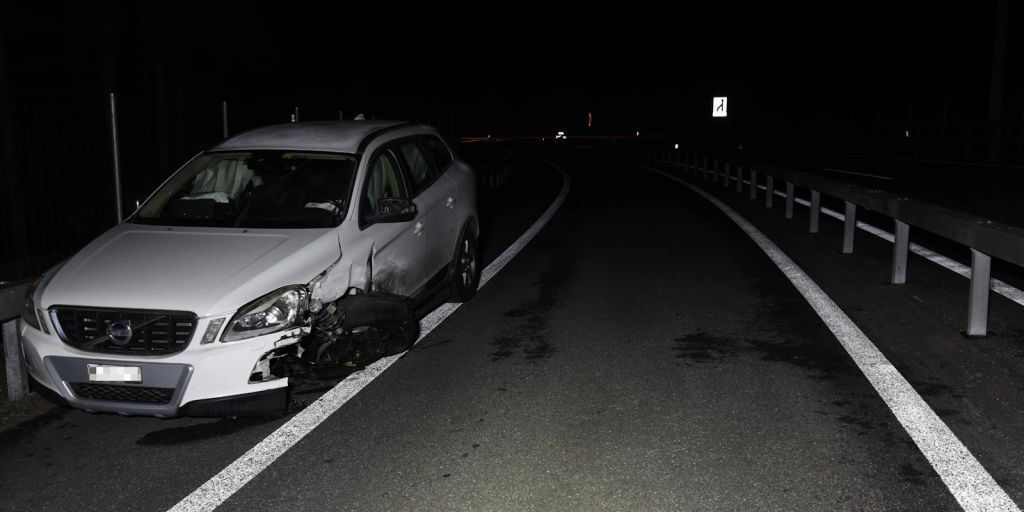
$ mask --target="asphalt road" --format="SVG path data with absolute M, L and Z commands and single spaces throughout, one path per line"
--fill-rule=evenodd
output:
M 664 178 L 610 159 L 565 151 L 552 156 L 572 176 L 569 200 L 538 237 L 481 291 L 405 356 L 222 505 L 222 510 L 953 510 L 958 504 L 882 400 L 798 292 L 743 232 L 700 197 Z M 856 257 L 838 256 L 838 227 L 826 222 L 819 237 L 807 237 L 797 225 L 760 214 L 756 207 L 720 190 L 820 283 L 895 363 L 1013 498 L 1021 502 L 1024 483 L 1019 456 L 1021 374 L 1012 370 L 1021 343 L 1013 337 L 966 346 L 954 327 L 956 280 L 924 268 L 910 275 L 928 279 L 926 302 L 911 300 L 921 287 L 884 287 L 884 247 L 864 240 Z M 0 506 L 4 510 L 167 510 L 288 419 L 220 420 L 125 418 L 48 408 L 26 423 L 0 431 Z M 492 259 L 536 219 L 562 186 L 558 171 L 526 157 L 507 185 L 481 205 L 488 236 L 482 239 L 485 260 Z M 1019 328 L 1013 309 L 997 300 L 992 308 L 1004 333 Z

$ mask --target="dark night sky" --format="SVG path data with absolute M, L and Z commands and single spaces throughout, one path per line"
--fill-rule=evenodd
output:
M 617 5 L 618 12 L 509 4 L 438 11 L 394 5 L 385 10 L 365 10 L 349 4 L 317 5 L 243 3 L 230 8 L 211 2 L 66 3 L 28 2 L 4 7 L 3 27 L 8 37 L 9 79 L 14 87 L 38 90 L 102 91 L 113 88 L 124 94 L 150 96 L 178 86 L 193 100 L 312 106 L 336 109 L 395 112 L 451 106 L 491 119 L 492 129 L 512 131 L 550 130 L 554 123 L 582 120 L 587 110 L 612 127 L 693 128 L 703 126 L 712 93 L 729 94 L 733 112 L 775 119 L 781 114 L 796 118 L 823 112 L 845 120 L 880 107 L 884 118 L 905 119 L 909 102 L 916 120 L 937 121 L 948 97 L 953 120 L 984 120 L 987 108 L 996 5 L 993 0 L 949 5 L 852 2 L 843 6 L 833 2 L 784 7 L 718 2 L 711 8 Z M 1019 6 L 1011 6 L 1005 117 L 1016 122 L 1024 113 L 1019 91 L 1024 89 L 1020 68 Z

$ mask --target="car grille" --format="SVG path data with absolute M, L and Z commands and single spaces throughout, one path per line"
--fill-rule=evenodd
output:
M 170 402 L 174 394 L 174 388 L 159 388 L 104 384 L 82 383 L 67 383 L 71 389 L 78 398 L 93 400 L 158 404 L 166 404 Z
M 196 317 L 192 312 L 169 311 L 108 310 L 81 308 L 58 308 L 54 310 L 61 337 L 65 343 L 86 351 L 115 354 L 162 355 L 178 353 L 188 345 L 196 326 Z M 109 327 L 112 323 L 121 329 L 114 331 L 118 338 L 111 337 Z M 130 339 L 126 336 L 130 331 Z

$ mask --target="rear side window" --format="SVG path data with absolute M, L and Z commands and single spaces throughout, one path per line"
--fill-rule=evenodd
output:
M 409 174 L 411 175 L 415 192 L 418 193 L 426 188 L 433 181 L 437 174 L 430 158 L 417 139 L 410 139 L 397 145 L 408 167 Z
M 435 136 L 425 136 L 427 146 L 435 162 L 438 169 L 442 172 L 448 167 L 452 160 L 452 156 L 450 151 L 444 143 L 440 139 Z

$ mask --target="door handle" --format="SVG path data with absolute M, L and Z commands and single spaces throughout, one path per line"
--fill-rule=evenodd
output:
M 448 197 L 445 204 L 449 209 L 453 208 L 455 204 L 455 199 L 452 197 Z
M 421 235 L 424 229 L 424 225 L 422 221 L 419 221 L 415 224 L 414 229 L 414 234 L 418 236 Z

